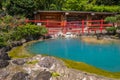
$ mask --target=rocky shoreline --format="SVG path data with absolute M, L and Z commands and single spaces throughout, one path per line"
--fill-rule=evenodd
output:
M 44 57 L 40 55 L 37 55 L 31 58 L 17 59 L 11 60 L 9 61 L 9 65 L 7 67 L 3 68 L 0 69 L 0 80 L 114 80 L 112 79 L 111 79 L 100 76 L 93 74 L 88 73 L 73 69 L 67 68 L 63 62 L 63 61 L 56 59 L 58 58 L 48 56 L 44 56 Z
M 7 52 L 11 50 L 14 47 L 19 46 L 25 43 L 26 42 L 15 42 L 17 43 L 13 43 L 15 44 L 11 46 L 13 47 L 5 47 L 1 49 L 0 50 L 0 80 L 114 80 L 116 79 L 112 79 L 97 75 L 89 73 L 83 72 L 78 70 L 67 68 L 67 67 L 62 60 L 56 59 L 58 58 L 48 56 L 36 55 L 30 58 L 24 58 L 14 59 L 10 59 L 10 57 L 9 57 Z

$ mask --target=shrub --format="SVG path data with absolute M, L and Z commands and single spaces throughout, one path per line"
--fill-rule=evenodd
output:
M 27 25 L 19 26 L 15 29 L 15 30 L 12 35 L 12 39 L 15 40 L 19 40 L 24 38 L 25 39 L 29 39 L 34 38 L 34 39 L 39 37 L 44 34 L 47 33 L 47 29 L 43 26 L 39 26 L 31 24 L 25 24 Z
M 116 33 L 117 28 L 115 27 L 108 27 L 107 29 L 106 27 L 106 32 L 107 30 L 108 34 L 112 34 L 115 35 Z

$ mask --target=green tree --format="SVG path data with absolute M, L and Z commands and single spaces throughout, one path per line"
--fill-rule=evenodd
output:
M 116 15 L 116 16 L 107 17 L 106 16 L 105 21 L 112 23 L 113 23 L 113 27 L 110 27 L 106 28 L 106 29 L 108 33 L 113 33 L 111 34 L 115 35 L 118 28 L 118 26 L 116 25 L 119 21 L 120 23 L 120 15 Z
M 120 0 L 88 0 L 89 3 L 91 3 L 91 2 L 96 4 L 97 5 L 110 5 L 108 6 L 115 5 L 120 5 Z
M 35 4 L 34 0 L 7 0 L 10 2 L 7 2 L 6 6 L 6 10 L 9 14 L 13 16 L 14 15 L 23 15 L 27 17 L 31 17 L 36 8 L 36 4 Z
M 10 31 L 9 30 L 14 28 L 20 25 L 24 25 L 25 23 L 25 18 L 21 16 L 13 16 L 7 15 L 5 16 L 0 18 L 0 30 L 6 31 Z
M 75 11 L 85 10 L 85 5 L 87 4 L 87 0 L 82 0 L 84 1 L 80 0 L 67 0 L 63 8 L 63 10 L 77 10 Z
M 50 9 L 55 10 L 62 10 L 62 8 L 66 0 L 56 0 L 58 1 L 54 0 L 35 0 L 36 6 L 38 11 L 39 10 L 52 10 Z

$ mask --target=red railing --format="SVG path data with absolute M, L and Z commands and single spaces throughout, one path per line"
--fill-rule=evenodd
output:
M 26 20 L 27 23 L 31 22 L 36 24 L 39 23 L 41 24 L 39 25 L 43 25 L 47 27 L 49 31 L 48 32 L 53 34 L 58 32 L 61 31 L 65 33 L 69 31 L 75 33 L 80 33 L 84 34 L 86 32 L 90 33 L 90 31 L 95 31 L 93 32 L 97 33 L 95 32 L 99 30 L 102 34 L 102 32 L 106 27 L 110 27 L 114 25 L 110 23 L 107 23 L 103 20 L 89 20 L 75 21 L 65 22 L 67 21 L 58 21 L 44 20 Z

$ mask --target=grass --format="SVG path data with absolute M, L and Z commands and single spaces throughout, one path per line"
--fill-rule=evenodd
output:
M 69 60 L 63 59 L 62 59 L 65 63 L 68 68 L 71 68 L 83 71 L 91 73 L 96 74 L 107 77 L 112 78 L 120 79 L 120 72 L 117 73 L 116 71 L 116 73 L 110 72 L 105 71 L 94 67 L 89 65 L 82 62 L 77 62 Z

